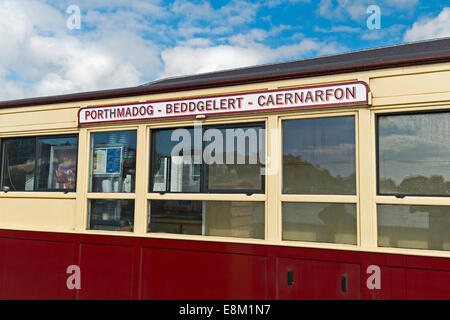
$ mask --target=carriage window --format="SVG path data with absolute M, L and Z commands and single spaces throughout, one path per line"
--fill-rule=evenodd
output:
M 391 194 L 416 195 L 450 195 L 450 189 L 450 112 L 401 115 L 383 115 L 378 117 L 378 193 L 386 195 Z
M 172 129 L 152 130 L 152 143 L 150 192 L 211 192 L 250 193 L 264 193 L 263 161 L 264 157 L 264 124 L 259 124 L 245 125 L 207 126 L 197 129 L 192 128 L 186 129 L 182 128 Z
M 116 193 L 133 193 L 135 188 L 136 151 L 136 131 L 116 131 L 114 132 L 96 132 L 91 134 L 90 166 L 90 181 L 89 192 Z
M 356 194 L 355 137 L 355 121 L 353 115 L 344 117 L 337 117 L 306 119 L 288 120 L 283 121 L 283 194 L 330 194 L 345 195 Z
M 262 125 L 258 126 L 253 125 L 244 127 L 235 126 L 217 127 L 210 127 L 205 130 L 205 144 L 204 157 L 207 162 L 206 171 L 207 180 L 205 186 L 208 192 L 217 192 L 230 190 L 239 191 L 252 192 L 259 193 L 263 188 L 263 177 L 262 173 L 264 169 L 262 164 L 264 156 L 264 131 Z M 223 150 L 214 150 L 215 146 L 223 146 Z
M 152 184 L 151 191 L 158 192 L 200 192 L 200 173 L 201 165 L 198 161 L 194 161 L 194 155 L 201 154 L 201 142 L 198 147 L 194 143 L 194 131 L 191 127 L 190 129 L 174 129 L 152 130 L 152 156 L 151 160 Z M 181 141 L 186 143 L 187 148 L 179 148 L 179 154 L 173 154 L 179 144 L 179 139 L 185 139 Z
M 282 209 L 283 211 L 283 240 L 311 241 L 332 243 L 353 244 L 357 244 L 356 233 L 357 229 L 356 214 L 356 204 L 332 203 L 299 203 L 285 202 Z
M 308 118 L 291 120 L 284 120 L 282 124 L 283 134 L 282 192 L 292 198 L 292 202 L 282 201 L 282 240 L 321 242 L 357 245 L 357 204 L 353 195 L 356 195 L 356 159 L 355 136 L 355 116 L 340 116 L 336 117 Z M 346 203 L 330 203 L 329 195 L 335 195 L 343 198 Z M 315 195 L 314 203 L 310 201 L 304 195 Z
M 180 200 L 152 200 L 149 204 L 149 220 L 148 232 L 216 236 L 264 239 L 264 225 L 265 209 L 264 202 L 232 201 L 202 201 Z
M 76 135 L 68 136 L 34 137 L 5 139 L 3 142 L 3 154 L 2 189 L 12 191 L 76 191 L 77 154 L 78 140 Z
M 89 199 L 88 216 L 88 223 L 87 228 L 93 230 L 131 231 L 132 233 L 134 225 L 134 200 L 112 199 Z
M 450 250 L 450 207 L 444 206 L 397 205 L 377 205 L 378 214 L 378 245 L 384 247 L 410 248 L 419 249 L 442 250 Z

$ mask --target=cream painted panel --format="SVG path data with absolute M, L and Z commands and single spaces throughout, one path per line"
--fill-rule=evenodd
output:
M 32 230 L 35 228 L 46 229 L 58 229 L 59 231 L 70 230 L 74 230 L 75 226 L 76 206 L 76 199 L 35 199 L 13 198 L 0 198 L 0 228 L 17 227 Z
M 0 113 L 0 132 L 23 130 L 38 129 L 39 127 L 46 128 L 50 125 L 53 127 L 72 128 L 77 128 L 77 116 L 78 108 L 72 108 L 70 109 L 56 109 L 52 110 L 30 111 L 26 112 L 8 113 Z M 9 111 L 14 109 L 8 109 Z
M 418 74 L 376 78 L 370 79 L 370 87 L 374 97 L 377 98 L 381 97 L 413 95 L 435 93 L 446 92 L 450 92 L 450 71 L 445 71 L 441 72 L 423 73 Z

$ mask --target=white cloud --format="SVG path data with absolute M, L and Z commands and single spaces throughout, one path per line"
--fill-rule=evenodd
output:
M 195 74 L 220 70 L 247 66 L 264 63 L 267 59 L 267 54 L 266 50 L 260 50 L 253 48 L 241 48 L 228 45 L 217 46 L 204 48 L 180 47 L 176 47 L 163 51 L 161 55 L 164 63 L 164 70 L 162 77 L 174 76 L 179 75 Z
M 315 27 L 314 30 L 314 31 L 318 32 L 327 33 L 358 33 L 362 31 L 362 29 L 358 27 L 353 27 L 342 25 L 338 25 L 336 26 L 332 26 L 328 29 L 323 28 L 319 27 Z
M 297 58 L 314 53 L 321 55 L 336 53 L 345 49 L 343 46 L 335 43 L 324 43 L 310 39 L 304 39 L 298 43 L 271 48 L 261 44 L 254 43 L 248 46 L 238 46 L 224 45 L 196 48 L 181 46 L 176 47 L 165 50 L 161 54 L 164 65 L 164 70 L 160 77 L 167 77 L 181 75 L 195 74 L 242 67 L 264 64 L 275 61 Z
M 303 2 L 308 3 L 311 1 L 309 0 L 265 0 L 261 2 L 263 3 L 262 4 L 270 8 L 281 5 L 282 4 L 294 4 Z
M 380 0 L 376 1 L 370 0 L 321 0 L 318 7 L 317 12 L 321 17 L 331 20 L 345 21 L 349 19 L 362 23 L 369 16 L 367 13 L 367 8 L 371 5 L 376 5 L 380 7 L 382 16 L 387 16 L 398 13 L 399 8 L 403 10 L 402 14 L 408 13 L 417 6 L 419 0 L 398 0 L 394 1 L 388 0 Z
M 244 25 L 254 21 L 257 15 L 257 11 L 260 6 L 259 2 L 252 2 L 241 0 L 232 0 L 228 3 L 216 9 L 213 8 L 210 3 L 205 1 L 197 4 L 187 0 L 176 0 L 170 7 L 170 11 L 178 17 L 182 17 L 179 26 L 204 26 L 205 24 L 212 27 L 223 26 L 230 26 L 232 27 Z
M 318 12 L 320 16 L 331 20 L 347 20 L 349 16 L 353 20 L 357 21 L 361 21 L 366 16 L 366 12 L 367 8 L 370 4 L 370 1 L 366 0 L 321 0 L 318 8 Z
M 405 32 L 404 36 L 404 40 L 408 42 L 413 41 L 430 39 L 446 37 L 450 37 L 450 7 L 445 7 L 440 13 L 437 17 L 432 18 L 428 18 L 422 19 L 414 23 L 410 29 Z
M 402 32 L 406 27 L 407 26 L 401 25 L 397 25 L 397 24 L 386 28 L 374 29 L 375 30 L 363 29 L 362 28 L 361 39 L 368 40 L 377 40 L 390 39 L 390 41 L 394 41 L 393 40 L 401 42 Z
M 14 1 L 10 0 L 2 0 L 0 4 L 0 69 L 0 99 L 12 99 L 33 96 L 41 96 L 131 86 L 140 84 L 143 75 L 155 77 L 159 72 L 160 68 L 159 51 L 149 43 L 138 36 L 131 30 L 115 30 L 106 26 L 98 31 L 85 34 L 75 34 L 66 28 L 66 16 L 50 5 L 31 0 Z M 13 79 L 7 75 L 14 73 Z
M 307 38 L 299 32 L 294 33 L 290 25 L 280 25 L 267 29 L 254 27 L 259 9 L 264 6 L 282 4 L 277 0 L 269 3 L 232 0 L 225 5 L 213 7 L 208 1 L 177 0 L 170 6 L 159 0 L 131 0 L 127 2 L 120 0 L 105 1 L 101 0 L 0 0 L 0 100 L 15 99 L 33 96 L 41 96 L 133 86 L 162 77 L 199 73 L 262 64 L 307 56 L 335 53 L 347 49 L 339 43 Z M 79 5 L 82 11 L 81 30 L 67 30 L 66 25 L 66 7 L 72 4 Z M 270 46 L 277 43 L 287 29 L 291 34 L 288 44 Z M 291 0 L 286 3 L 300 2 Z
M 390 5 L 391 5 L 394 7 L 406 9 L 404 8 L 410 8 L 414 7 L 418 4 L 419 0 L 398 0 L 394 1 L 390 1 Z

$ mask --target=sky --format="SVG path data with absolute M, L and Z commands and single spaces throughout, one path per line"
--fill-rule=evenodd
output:
M 226 1 L 180 0 L 170 1 L 148 0 L 0 0 L 0 101 L 135 86 L 163 78 L 186 75 L 328 55 L 358 50 L 450 36 L 450 1 L 402 0 L 318 0 L 259 0 L 255 1 L 233 0 Z

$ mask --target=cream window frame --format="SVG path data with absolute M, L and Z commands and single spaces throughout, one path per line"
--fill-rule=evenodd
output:
M 0 133 L 0 147 L 2 147 L 2 141 L 12 138 L 26 138 L 39 137 L 54 136 L 73 135 L 77 135 L 78 141 L 77 152 L 77 182 L 75 191 L 73 191 L 66 193 L 62 191 L 54 191 L 50 192 L 46 191 L 12 191 L 3 194 L 3 198 L 34 199 L 76 199 L 80 191 L 79 180 L 80 182 L 80 167 L 84 166 L 80 162 L 80 144 L 81 146 L 80 137 L 80 131 L 76 129 L 65 129 L 63 130 L 57 129 L 55 130 L 32 130 L 24 132 Z M 0 150 L 0 170 L 3 170 L 3 150 Z M 0 192 L 4 192 L 1 189 Z
M 146 209 L 145 226 L 147 228 L 149 211 L 148 204 L 150 200 L 188 200 L 221 201 L 264 202 L 265 212 L 264 239 L 231 238 L 227 237 L 210 236 L 196 235 L 166 234 L 147 232 L 145 227 L 145 234 L 151 237 L 160 237 L 178 239 L 183 239 L 206 240 L 210 241 L 219 240 L 240 239 L 250 243 L 255 242 L 260 243 L 268 240 L 268 232 L 269 228 L 268 223 L 268 194 L 267 190 L 268 186 L 267 175 L 265 177 L 265 184 L 264 193 L 253 194 L 249 195 L 242 193 L 163 193 L 149 192 L 150 167 L 151 135 L 151 130 L 160 129 L 167 129 L 181 127 L 192 127 L 200 123 L 205 126 L 212 125 L 232 125 L 257 123 L 264 123 L 266 131 L 266 150 L 265 159 L 267 164 L 267 142 L 269 138 L 268 122 L 270 116 L 266 115 L 258 115 L 260 116 L 232 117 L 208 117 L 204 119 L 197 119 L 170 121 L 160 123 L 156 122 L 146 126 L 146 157 L 145 161 L 147 168 L 145 191 Z M 141 222 L 143 221 L 143 217 L 139 217 Z
M 360 142 L 359 133 L 360 129 L 359 116 L 359 111 L 357 107 L 352 109 L 343 111 L 333 110 L 327 110 L 328 112 L 321 111 L 316 113 L 310 113 L 282 116 L 278 118 L 278 127 L 281 133 L 279 139 L 279 145 L 282 146 L 283 138 L 282 125 L 283 121 L 289 120 L 310 119 L 315 119 L 335 117 L 353 116 L 355 125 L 355 188 L 356 192 L 355 195 L 345 195 L 323 194 L 314 195 L 304 194 L 283 194 L 282 189 L 283 167 L 283 151 L 281 146 L 281 149 L 279 161 L 280 165 L 278 177 L 278 195 L 280 200 L 278 203 L 278 219 L 277 223 L 280 227 L 278 240 L 286 244 L 288 243 L 294 245 L 311 246 L 311 243 L 318 244 L 322 242 L 286 240 L 282 240 L 282 206 L 284 202 L 311 203 L 347 203 L 356 205 L 356 244 L 328 243 L 323 243 L 325 247 L 361 247 L 361 236 L 360 191 Z
M 427 112 L 444 111 L 450 112 L 450 104 L 443 104 L 428 106 L 430 105 L 414 106 L 415 107 L 405 106 L 389 107 L 373 108 L 371 111 L 371 141 L 373 153 L 372 158 L 373 165 L 372 168 L 372 193 L 373 199 L 372 230 L 375 240 L 375 247 L 379 250 L 395 253 L 433 256 L 450 257 L 450 251 L 435 250 L 429 249 L 419 249 L 395 247 L 383 247 L 378 245 L 378 213 L 377 206 L 386 204 L 389 205 L 418 205 L 441 206 L 450 206 L 450 197 L 446 196 L 406 196 L 403 198 L 398 198 L 393 195 L 378 195 L 377 190 L 377 170 L 378 168 L 377 163 L 378 159 L 377 148 L 377 134 L 378 134 L 376 117 L 382 115 L 392 115 L 419 112 L 426 114 Z
M 84 168 L 82 183 L 82 204 L 78 203 L 78 209 L 83 208 L 80 210 L 82 213 L 83 221 L 81 222 L 82 230 L 88 233 L 109 232 L 128 235 L 135 233 L 136 226 L 137 200 L 137 180 L 134 193 L 107 193 L 89 192 L 89 185 L 91 165 L 90 153 L 91 151 L 91 138 L 93 133 L 106 132 L 136 131 L 137 140 L 136 143 L 136 177 L 141 174 L 141 167 L 138 171 L 138 163 L 139 157 L 142 151 L 139 151 L 139 131 L 140 125 L 132 124 L 128 125 L 122 125 L 118 128 L 117 125 L 100 126 L 96 127 L 82 128 L 80 131 L 80 141 L 82 135 L 86 146 L 84 155 L 79 154 L 79 157 L 83 157 Z M 87 228 L 88 224 L 88 215 L 89 201 L 94 199 L 117 200 L 134 200 L 134 217 L 133 232 L 125 231 L 92 230 Z M 78 221 L 76 226 L 80 227 L 80 221 Z

